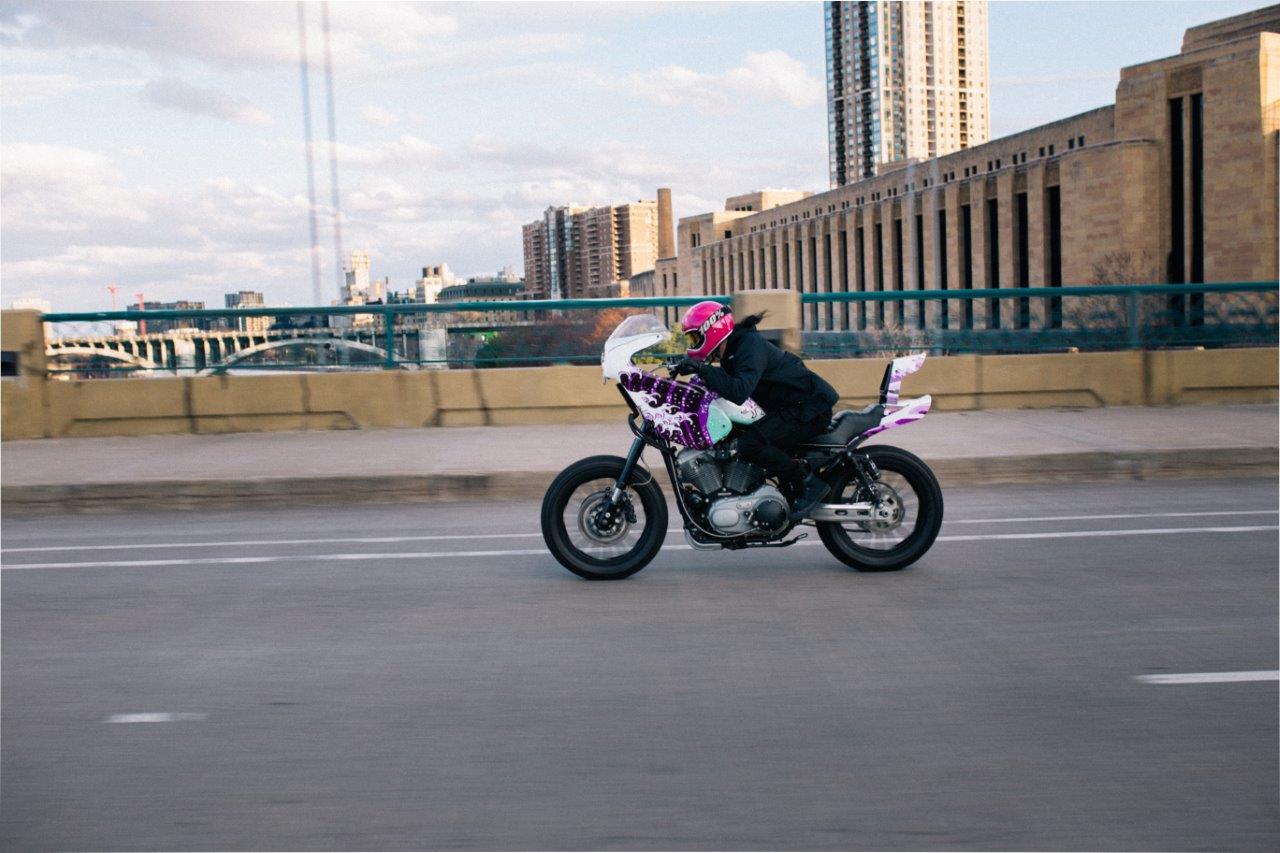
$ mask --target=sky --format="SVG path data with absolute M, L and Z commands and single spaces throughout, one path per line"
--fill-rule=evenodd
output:
M 407 290 L 425 266 L 446 262 L 460 275 L 492 274 L 507 264 L 522 269 L 521 227 L 554 203 L 605 204 L 654 197 L 657 186 L 672 186 L 677 218 L 719 208 L 726 197 L 761 188 L 828 188 L 822 3 L 331 3 L 331 13 L 337 152 L 344 249 L 369 251 L 373 276 Z M 37 296 L 63 311 L 107 309 L 113 283 L 121 301 L 195 299 L 220 307 L 227 291 L 263 290 L 269 304 L 313 304 L 297 3 L 89 3 L 0 1 L 0 303 Z M 1176 54 L 1186 27 L 1268 5 L 1254 0 L 1202 0 L 1195 2 L 991 2 L 989 9 L 990 115 L 993 138 L 1111 103 L 1121 67 Z M 306 4 L 324 303 L 336 299 L 341 275 L 334 258 L 320 4 Z

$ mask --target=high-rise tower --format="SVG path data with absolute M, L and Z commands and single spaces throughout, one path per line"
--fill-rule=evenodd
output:
M 880 165 L 910 158 L 928 159 L 985 142 L 989 137 L 987 39 L 987 3 L 983 0 L 946 0 L 906 3 L 895 0 L 844 2 L 829 0 L 825 4 L 830 171 L 831 186 L 840 186 L 875 175 Z

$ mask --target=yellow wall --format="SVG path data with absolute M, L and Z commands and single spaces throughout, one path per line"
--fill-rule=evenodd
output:
M 595 366 L 480 370 L 96 380 L 74 382 L 48 381 L 31 376 L 3 380 L 3 439 L 49 437 L 479 425 L 550 424 L 617 420 L 625 410 L 614 384 L 603 384 Z M 904 381 L 904 396 L 932 393 L 937 410 L 1276 401 L 1277 397 L 1277 351 L 1272 348 L 1226 350 L 943 357 L 928 360 L 921 372 Z M 879 359 L 810 361 L 842 394 L 842 406 L 862 406 L 875 398 L 885 362 Z

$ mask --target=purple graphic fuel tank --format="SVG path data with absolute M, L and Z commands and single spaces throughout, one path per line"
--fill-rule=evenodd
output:
M 719 396 L 697 384 L 679 382 L 633 367 L 620 370 L 618 378 L 621 385 L 627 391 L 646 421 L 650 422 L 661 437 L 678 445 L 695 449 L 708 449 L 731 432 L 732 422 L 720 408 L 711 405 Z

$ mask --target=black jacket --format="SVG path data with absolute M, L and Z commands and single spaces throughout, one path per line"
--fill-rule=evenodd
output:
M 751 397 L 768 413 L 788 411 L 800 420 L 807 421 L 831 411 L 839 396 L 831 385 L 806 367 L 800 358 L 782 350 L 765 340 L 751 323 L 736 327 L 728 339 L 720 367 L 704 364 L 699 366 L 698 375 L 711 390 L 737 404 Z

